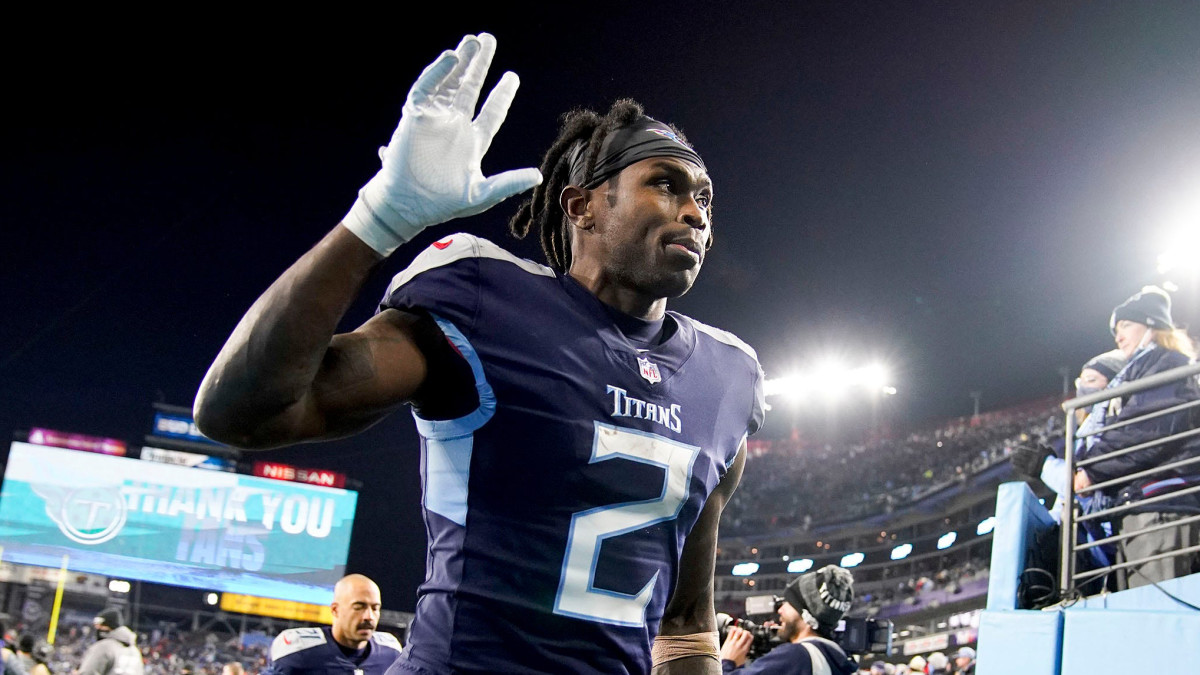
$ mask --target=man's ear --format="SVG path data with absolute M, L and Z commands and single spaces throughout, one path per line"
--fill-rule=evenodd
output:
M 568 184 L 562 191 L 559 198 L 561 208 L 573 227 L 585 230 L 591 229 L 594 225 L 592 210 L 592 191 Z

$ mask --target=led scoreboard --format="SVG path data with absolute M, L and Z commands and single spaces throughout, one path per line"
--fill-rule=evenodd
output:
M 328 605 L 334 584 L 344 573 L 357 499 L 356 491 L 160 463 L 19 442 L 13 442 L 0 496 L 0 536 L 6 561 L 57 568 L 67 554 L 69 569 L 168 584 Z

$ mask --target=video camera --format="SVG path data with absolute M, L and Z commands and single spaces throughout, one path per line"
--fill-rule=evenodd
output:
M 758 624 L 743 618 L 736 618 L 724 613 L 717 613 L 717 624 L 720 644 L 724 644 L 730 626 L 737 626 L 749 632 L 753 637 L 748 656 L 751 660 L 760 657 L 783 642 L 778 636 L 777 632 L 778 626 L 766 626 Z
M 849 655 L 869 653 L 891 655 L 893 626 L 891 621 L 866 618 L 842 618 L 833 632 L 832 639 Z M 778 626 L 766 626 L 741 618 L 736 618 L 720 612 L 717 616 L 719 640 L 723 645 L 730 626 L 737 626 L 751 633 L 753 639 L 748 657 L 752 659 L 763 655 L 784 642 L 777 634 Z M 776 612 L 785 600 L 780 596 L 758 596 L 746 599 L 747 613 L 757 615 Z
M 892 655 L 892 636 L 894 628 L 891 621 L 866 618 L 843 618 L 834 632 L 833 639 L 849 655 L 870 653 L 877 654 Z

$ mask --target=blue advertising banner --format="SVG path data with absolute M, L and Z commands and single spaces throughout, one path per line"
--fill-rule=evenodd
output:
M 70 569 L 167 584 L 263 596 L 316 604 L 329 604 L 333 585 L 344 573 L 357 499 L 355 491 L 301 484 L 14 442 L 0 492 L 0 539 L 5 560 L 26 564 L 57 567 L 68 554 Z

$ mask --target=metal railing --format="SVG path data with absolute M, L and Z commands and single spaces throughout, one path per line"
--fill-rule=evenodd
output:
M 1080 523 L 1094 520 L 1102 522 L 1120 514 L 1200 492 L 1200 484 L 1164 494 L 1083 514 L 1076 515 L 1076 496 L 1095 493 L 1157 474 L 1172 472 L 1190 465 L 1196 465 L 1196 473 L 1200 474 L 1200 456 L 1186 458 L 1096 483 L 1076 493 L 1073 481 L 1076 469 L 1083 468 L 1101 461 L 1122 456 L 1199 435 L 1200 428 L 1193 428 L 1076 462 L 1074 450 L 1077 440 L 1200 406 L 1200 399 L 1183 403 L 1096 429 L 1077 437 L 1076 410 L 1090 409 L 1094 404 L 1174 383 L 1200 374 L 1200 363 L 1195 363 L 1064 402 L 1062 406 L 1066 414 L 1065 433 L 1066 492 L 1062 510 L 1060 588 L 1061 597 L 1071 597 L 1077 583 L 1146 563 L 1200 551 L 1200 544 L 1133 560 L 1125 560 L 1101 568 L 1076 573 L 1076 552 L 1123 541 L 1135 536 L 1200 521 L 1199 514 L 1152 526 L 1134 529 L 1122 529 L 1111 536 L 1079 544 L 1076 532 Z

